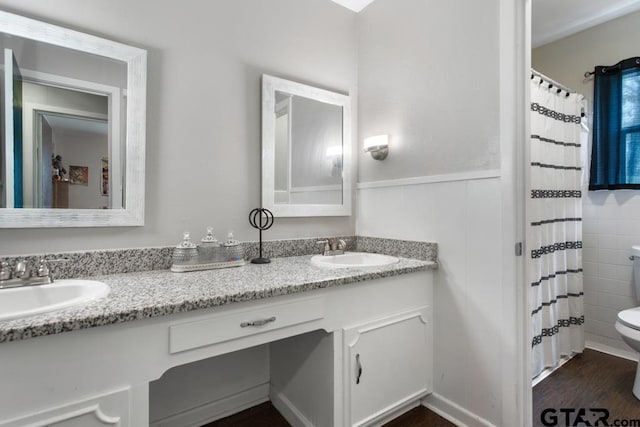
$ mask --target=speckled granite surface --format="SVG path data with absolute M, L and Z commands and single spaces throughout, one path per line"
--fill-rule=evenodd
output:
M 97 250 L 93 251 L 50 253 L 0 257 L 0 262 L 4 261 L 9 263 L 13 268 L 18 261 L 23 259 L 27 261 L 34 274 L 40 259 L 66 259 L 70 262 L 51 262 L 52 276 L 59 279 L 136 272 L 169 269 L 174 246 L 131 249 Z M 319 254 L 323 248 L 316 242 L 327 238 L 313 238 L 263 241 L 263 255 L 270 258 Z M 259 242 L 242 242 L 246 261 L 258 257 L 259 249 Z M 355 250 L 356 236 L 342 236 L 336 238 L 343 239 L 347 242 L 347 250 Z
M 408 258 L 437 262 L 438 257 L 437 250 L 437 244 L 429 242 L 412 241 L 362 236 L 356 236 L 356 245 L 357 251 L 379 253 Z
M 292 257 L 274 258 L 271 264 L 261 265 L 248 264 L 242 267 L 187 273 L 172 273 L 166 270 L 120 274 L 92 277 L 111 286 L 111 295 L 87 305 L 21 319 L 0 322 L 0 343 L 130 321 L 213 307 L 231 303 L 295 293 L 392 276 L 435 268 L 437 264 L 427 261 L 401 258 L 398 263 L 381 267 L 335 269 L 326 269 L 314 266 L 310 262 L 311 255 Z
M 173 247 L 153 247 L 151 248 L 104 250 L 77 252 L 50 253 L 16 256 L 0 257 L 0 262 L 4 261 L 9 263 L 12 269 L 19 260 L 26 260 L 34 275 L 40 259 L 67 260 L 67 262 L 49 262 L 53 278 L 59 279 L 83 277 L 110 274 L 167 269 L 170 267 Z

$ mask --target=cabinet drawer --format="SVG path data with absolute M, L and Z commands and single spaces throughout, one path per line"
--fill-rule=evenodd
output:
M 231 314 L 214 315 L 205 319 L 176 324 L 169 327 L 169 347 L 170 353 L 174 353 L 253 335 L 285 327 L 320 319 L 324 317 L 324 297 L 315 297 L 284 303 L 263 305 L 249 309 L 235 311 Z

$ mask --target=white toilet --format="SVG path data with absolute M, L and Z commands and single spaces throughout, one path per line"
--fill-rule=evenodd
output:
M 633 349 L 637 352 L 640 352 L 640 307 L 638 307 L 618 312 L 617 321 L 615 327 L 620 334 L 623 340 Z M 633 277 L 635 288 L 636 299 L 640 300 L 640 245 L 632 247 L 633 271 Z M 633 392 L 636 398 L 640 399 L 640 363 L 637 369 L 633 388 Z

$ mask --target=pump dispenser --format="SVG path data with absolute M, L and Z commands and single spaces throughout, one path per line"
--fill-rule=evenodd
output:
M 223 261 L 222 257 L 217 256 L 219 251 L 217 250 L 220 246 L 219 243 L 213 234 L 213 227 L 209 226 L 206 228 L 207 234 L 201 240 L 200 249 L 199 254 L 200 262 L 206 263 L 211 262 L 216 262 Z
M 224 247 L 225 261 L 238 261 L 244 259 L 244 251 L 240 242 L 234 239 L 233 231 L 228 231 L 227 238 L 223 245 Z
M 212 227 L 207 227 L 207 233 L 201 240 L 199 246 L 192 242 L 190 238 L 190 233 L 185 232 L 183 236 L 183 241 L 174 248 L 172 260 L 171 271 L 180 273 L 184 272 L 206 270 L 242 266 L 245 264 L 243 247 L 241 243 L 233 238 L 233 233 L 229 233 L 226 241 L 221 245 L 214 236 Z

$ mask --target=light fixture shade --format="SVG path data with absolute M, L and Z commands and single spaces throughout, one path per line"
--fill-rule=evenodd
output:
M 372 157 L 377 160 L 383 160 L 388 156 L 388 151 L 389 135 L 385 134 L 369 137 L 364 139 L 364 151 L 371 153 Z

